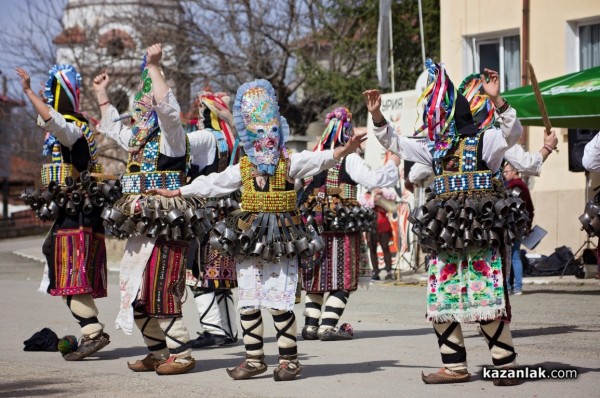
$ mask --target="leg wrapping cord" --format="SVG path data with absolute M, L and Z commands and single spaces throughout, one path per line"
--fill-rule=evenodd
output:
M 498 367 L 511 367 L 516 365 L 516 355 L 514 348 L 510 331 L 509 324 L 498 320 L 492 321 L 485 321 L 480 322 L 481 330 L 488 344 L 494 365 Z
M 297 341 L 296 343 L 297 325 L 295 315 L 293 311 L 275 310 L 270 308 L 269 312 L 272 314 L 276 331 L 276 335 L 278 346 L 280 356 L 285 355 L 287 356 L 292 355 L 297 355 Z M 282 362 L 281 358 L 279 362 Z
M 146 345 L 155 358 L 162 360 L 169 358 L 169 351 L 167 347 L 164 333 L 160 327 L 157 318 L 148 317 L 146 314 L 134 311 L 134 321 L 141 332 Z
M 243 335 L 243 339 L 245 346 L 247 356 L 259 357 L 264 355 L 263 344 L 263 339 L 264 327 L 260 310 L 252 308 L 242 308 L 240 311 L 240 318 Z M 260 361 L 253 361 L 258 364 Z
M 222 325 L 222 319 L 218 303 L 217 302 L 216 294 L 214 290 L 191 288 L 198 311 L 201 328 L 205 331 L 217 335 L 225 335 Z
M 221 317 L 221 321 L 222 329 L 226 337 L 237 341 L 238 335 L 237 323 L 236 318 L 237 310 L 234 304 L 233 294 L 230 288 L 226 290 L 217 290 L 215 293 Z
M 179 358 L 186 358 L 191 356 L 190 337 L 182 317 L 175 318 L 158 318 L 158 323 L 166 338 L 166 344 L 171 355 L 175 355 Z
M 63 300 L 81 327 L 81 333 L 84 337 L 93 338 L 97 337 L 98 335 L 102 333 L 104 325 L 99 322 L 97 317 L 98 315 L 98 310 L 95 304 L 94 300 L 90 294 L 80 294 L 82 295 L 63 296 Z
M 348 299 L 349 295 L 348 291 L 339 290 L 330 293 L 326 301 L 325 306 L 325 311 L 323 312 L 321 325 L 320 329 L 322 330 L 331 329 L 335 328 L 345 309 Z
M 305 308 L 304 312 L 305 318 L 305 325 L 308 326 L 318 327 L 321 316 L 321 312 L 324 299 L 324 293 L 307 293 L 305 296 Z
M 463 371 L 467 369 L 467 357 L 465 348 L 463 335 L 460 323 L 454 322 L 447 322 L 443 323 L 433 323 L 434 330 L 437 336 L 443 364 L 445 368 L 454 371 Z

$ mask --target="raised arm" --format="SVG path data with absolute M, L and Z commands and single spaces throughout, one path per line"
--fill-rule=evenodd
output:
M 374 133 L 379 142 L 388 150 L 406 160 L 426 164 L 431 164 L 432 157 L 426 144 L 423 140 L 414 140 L 398 135 L 387 121 L 381 112 L 381 95 L 379 90 L 374 89 L 372 90 L 367 90 L 362 94 L 365 96 L 367 108 L 373 120 L 374 128 Z
M 132 134 L 131 129 L 123 124 L 119 118 L 119 114 L 116 108 L 111 103 L 108 96 L 107 90 L 110 80 L 108 73 L 102 72 L 93 79 L 93 88 L 101 113 L 101 121 L 97 128 L 98 132 L 114 140 L 123 148 L 127 150 L 129 146 L 129 142 Z
M 147 66 L 149 75 L 152 81 L 152 87 L 154 102 L 154 108 L 157 114 L 162 133 L 161 145 L 160 152 L 168 156 L 176 157 L 185 155 L 186 151 L 186 146 L 185 133 L 180 118 L 180 107 L 172 91 L 167 84 L 160 68 L 159 64 L 163 54 L 161 44 L 155 44 L 147 48 Z
M 51 108 L 40 98 L 33 92 L 30 86 L 30 76 L 23 68 L 17 67 L 15 70 L 21 81 L 23 91 L 43 121 L 41 127 L 53 134 L 64 146 L 71 147 L 81 136 L 81 129 L 72 123 L 68 123 L 60 113 Z
M 315 152 L 309 151 L 303 151 L 292 155 L 290 160 L 289 177 L 293 179 L 299 179 L 313 176 L 324 170 L 332 167 L 346 156 L 356 151 L 362 142 L 366 141 L 366 132 L 354 134 L 344 146 L 337 147 L 333 150 L 319 151 Z

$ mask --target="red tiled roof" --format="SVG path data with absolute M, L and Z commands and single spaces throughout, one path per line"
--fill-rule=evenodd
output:
M 56 44 L 80 44 L 84 43 L 86 38 L 84 30 L 78 26 L 68 28 L 64 29 L 61 33 L 54 38 L 53 43 Z

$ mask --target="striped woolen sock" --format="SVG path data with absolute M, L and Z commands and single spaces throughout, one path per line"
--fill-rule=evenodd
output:
M 305 308 L 304 312 L 305 320 L 305 326 L 314 327 L 315 329 L 318 328 L 321 315 L 321 311 L 324 299 L 324 293 L 307 293 L 305 296 Z
M 240 317 L 243 335 L 243 339 L 247 356 L 259 357 L 264 355 L 263 344 L 263 339 L 264 327 L 260 310 L 253 308 L 242 308 L 240 311 Z M 261 363 L 257 360 L 248 359 L 250 362 Z
M 141 332 L 146 345 L 155 358 L 162 360 L 169 358 L 169 351 L 167 347 L 164 333 L 160 327 L 157 318 L 150 317 L 140 312 L 134 312 L 134 320 L 136 325 Z
M 179 358 L 187 358 L 191 356 L 192 351 L 189 343 L 190 337 L 182 317 L 175 318 L 158 318 L 158 323 L 166 338 L 166 344 L 171 355 L 175 355 Z
M 463 335 L 460 323 L 454 322 L 446 322 L 444 323 L 433 323 L 434 330 L 437 336 L 443 364 L 445 368 L 454 371 L 463 371 L 467 369 L 467 361 Z
M 237 319 L 237 310 L 234 304 L 233 294 L 230 288 L 225 290 L 217 290 L 215 293 L 221 316 L 222 328 L 226 336 L 227 337 L 237 341 L 238 336 Z
M 297 331 L 297 325 L 295 315 L 293 311 L 274 310 L 270 308 L 269 312 L 272 314 L 276 331 L 276 336 L 278 345 L 279 355 L 292 356 L 297 355 L 297 341 L 296 337 Z M 280 358 L 279 363 L 284 361 Z
M 81 328 L 81 332 L 82 336 L 93 339 L 102 333 L 104 325 L 99 322 L 97 317 L 98 315 L 98 310 L 95 304 L 94 300 L 90 294 L 79 294 L 81 295 L 63 296 L 63 300 L 71 312 L 73 316 L 78 322 Z
M 348 291 L 339 290 L 330 293 L 326 301 L 321 323 L 320 330 L 324 330 L 331 329 L 335 328 L 345 309 L 349 295 Z
M 492 321 L 484 321 L 480 322 L 481 330 L 487 342 L 492 358 L 493 362 L 496 367 L 512 367 L 516 366 L 516 355 L 512 340 L 509 324 L 498 320 Z

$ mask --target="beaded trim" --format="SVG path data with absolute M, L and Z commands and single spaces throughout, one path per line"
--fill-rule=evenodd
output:
M 261 212 L 276 213 L 294 211 L 297 209 L 297 198 L 295 190 L 285 190 L 285 186 L 287 169 L 287 159 L 280 156 L 274 176 L 269 177 L 269 192 L 259 192 L 255 190 L 252 172 L 255 168 L 246 155 L 240 161 L 240 170 L 243 188 L 241 204 L 243 211 L 252 212 Z
M 339 187 L 342 191 L 340 195 L 343 198 L 348 199 L 357 200 L 357 186 L 339 182 L 339 176 L 341 168 L 342 163 L 338 162 L 333 168 L 329 169 L 327 173 L 326 184 L 327 192 L 330 192 L 333 188 L 337 188 Z
M 450 193 L 462 192 L 485 191 L 491 191 L 493 186 L 493 177 L 492 172 L 488 170 L 488 171 L 467 172 L 461 173 L 445 174 L 435 178 L 434 183 L 435 191 L 438 196 Z
M 47 187 L 52 180 L 61 186 L 64 186 L 65 178 L 73 175 L 73 165 L 66 163 L 52 163 L 50 164 L 44 164 L 41 170 L 42 186 Z
M 477 170 L 477 161 L 478 159 L 477 152 L 480 136 L 475 137 L 468 137 L 460 140 L 457 150 L 460 154 L 459 161 L 459 172 L 450 172 L 442 171 L 442 174 L 436 177 L 434 181 L 434 187 L 436 194 L 442 198 L 458 192 L 464 192 L 471 193 L 475 191 L 481 192 L 492 191 L 494 182 L 494 175 L 492 171 L 488 170 Z
M 148 172 L 144 172 L 128 173 L 124 174 L 121 180 L 122 192 L 127 195 L 144 193 L 151 189 L 165 189 L 172 190 L 180 188 L 185 182 L 185 172 L 181 171 L 168 171 Z

